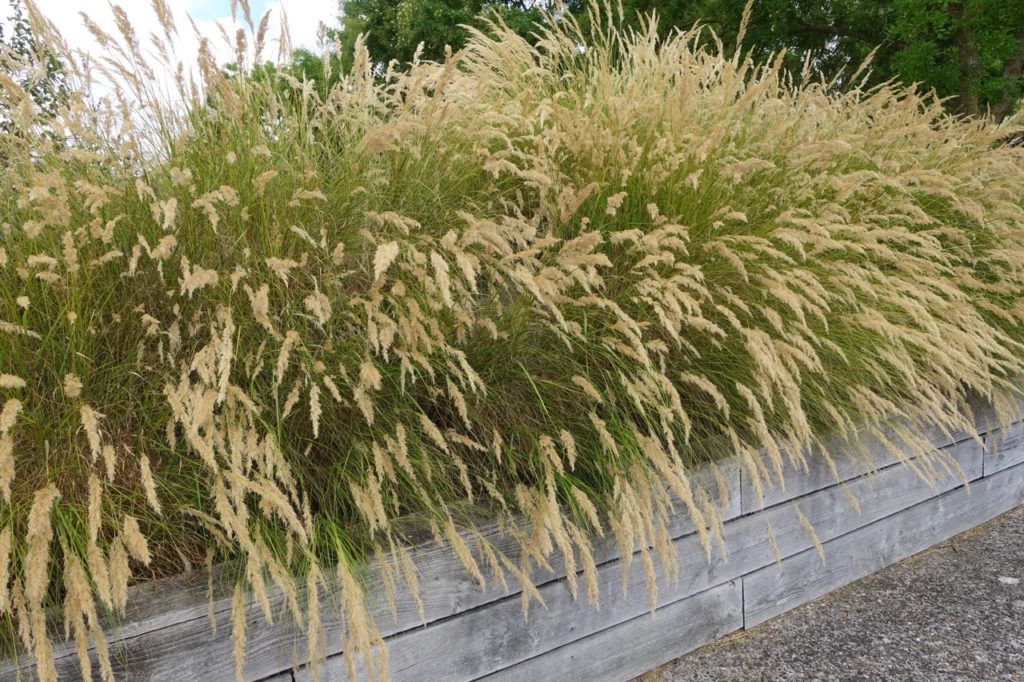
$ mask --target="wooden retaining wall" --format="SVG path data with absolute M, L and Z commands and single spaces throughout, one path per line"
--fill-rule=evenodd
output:
M 732 493 L 724 502 L 726 558 L 716 551 L 709 563 L 690 522 L 681 515 L 671 530 L 680 573 L 677 582 L 660 576 L 654 615 L 641 561 L 633 561 L 628 576 L 612 542 L 596 544 L 600 607 L 572 599 L 559 563 L 553 573 L 537 570 L 533 576 L 547 608 L 532 604 L 528 620 L 523 617 L 520 592 L 495 586 L 480 590 L 449 550 L 426 543 L 415 551 L 426 623 L 421 621 L 414 596 L 399 587 L 393 613 L 380 588 L 379 569 L 370 571 L 370 609 L 387 641 L 392 680 L 626 680 L 731 632 L 755 625 L 977 525 L 1024 502 L 1024 423 L 983 434 L 981 443 L 962 434 L 931 434 L 932 441 L 955 458 L 964 474 L 944 476 L 933 489 L 879 448 L 865 443 L 876 459 L 873 470 L 853 454 L 835 456 L 835 472 L 815 458 L 806 470 L 790 467 L 785 490 L 766 490 L 760 500 L 732 461 L 719 465 Z M 210 627 L 206 573 L 197 573 L 133 588 L 126 620 L 111 631 L 111 648 L 118 680 L 235 680 L 229 593 L 215 574 L 214 632 Z M 248 604 L 246 680 L 292 682 L 312 679 L 304 658 L 306 644 L 284 616 L 281 624 L 267 625 L 257 603 Z M 321 669 L 321 680 L 347 680 L 336 611 L 324 608 L 327 660 Z M 0 679 L 31 679 L 35 667 L 28 658 L 0 663 Z M 57 648 L 60 679 L 79 679 L 78 660 L 72 647 Z M 495 530 L 491 541 L 514 557 L 516 543 Z M 280 613 L 284 596 L 272 592 L 271 605 Z M 819 547 L 804 525 L 814 527 Z

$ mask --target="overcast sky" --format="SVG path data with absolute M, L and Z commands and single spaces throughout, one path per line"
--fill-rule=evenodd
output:
M 338 0 L 251 0 L 250 4 L 254 22 L 258 24 L 264 12 L 270 11 L 268 45 L 264 51 L 264 58 L 276 59 L 282 12 L 286 13 L 292 46 L 316 50 L 318 26 L 321 22 L 329 26 L 336 25 L 339 12 Z M 187 65 L 195 64 L 198 44 L 186 16 L 194 18 L 202 34 L 210 38 L 219 63 L 233 61 L 233 49 L 225 44 L 217 24 L 221 24 L 231 37 L 243 23 L 232 23 L 229 0 L 167 0 L 178 28 L 177 58 Z M 99 49 L 96 42 L 84 26 L 79 12 L 83 12 L 114 37 L 119 35 L 114 25 L 108 0 L 34 0 L 42 13 L 58 27 L 70 47 L 96 53 Z M 145 44 L 150 33 L 163 33 L 149 0 L 121 0 L 120 4 L 126 11 L 140 40 Z M 237 19 L 242 20 L 240 8 Z

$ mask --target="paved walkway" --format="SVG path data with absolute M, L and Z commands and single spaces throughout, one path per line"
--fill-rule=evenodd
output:
M 759 626 L 693 652 L 641 677 L 642 682 L 829 680 L 1024 681 L 1024 507 L 1020 507 L 980 527 Z

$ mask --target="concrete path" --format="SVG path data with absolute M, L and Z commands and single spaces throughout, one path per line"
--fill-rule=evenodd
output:
M 639 678 L 642 682 L 824 680 L 1018 681 L 1024 682 L 1024 506 L 973 530 L 766 623 L 697 650 Z

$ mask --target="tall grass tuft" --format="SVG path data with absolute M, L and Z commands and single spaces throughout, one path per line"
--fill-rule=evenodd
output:
M 109 92 L 93 86 L 89 70 L 73 71 L 74 95 L 55 119 L 44 119 L 27 93 L 5 77 L 0 94 L 18 129 L 0 142 L 0 606 L 2 642 L 35 655 L 43 681 L 55 678 L 47 613 L 59 606 L 88 676 L 90 643 L 104 680 L 113 677 L 102 634 L 106 615 L 124 611 L 128 584 L 217 561 L 237 566 L 235 649 L 240 665 L 245 652 L 244 590 L 262 602 L 271 583 L 280 586 L 316 657 L 321 650 L 320 589 L 329 582 L 342 592 L 345 650 L 363 652 L 370 670 L 387 675 L 381 639 L 365 605 L 358 573 L 366 556 L 392 553 L 415 591 L 415 578 L 397 517 L 419 512 L 479 582 L 521 580 L 557 554 L 583 571 L 584 593 L 597 601 L 591 538 L 607 530 L 653 574 L 655 559 L 670 564 L 666 525 L 673 506 L 692 515 L 711 554 L 720 508 L 713 493 L 690 480 L 693 465 L 733 455 L 756 488 L 780 484 L 783 468 L 865 434 L 877 435 L 927 480 L 955 466 L 918 436 L 924 423 L 972 431 L 967 396 L 981 395 L 1007 417 L 1020 391 L 1024 278 L 1024 156 L 996 143 L 1008 132 L 989 121 L 952 118 L 932 98 L 890 84 L 871 89 L 795 79 L 779 67 L 701 47 L 698 29 L 659 40 L 653 18 L 638 31 L 618 30 L 615 8 L 594 5 L 586 28 L 563 16 L 541 26 L 536 47 L 498 24 L 444 61 L 378 71 L 360 43 L 353 70 L 325 95 L 281 72 L 276 82 L 223 75 L 203 40 L 197 66 L 177 68 L 170 10 L 153 0 L 165 30 L 145 47 L 117 7 L 118 37 L 96 32 L 108 53 L 92 66 L 120 85 Z M 474 534 L 470 503 L 505 521 L 518 517 L 523 558 L 514 564 Z M 71 65 L 75 59 L 30 2 L 35 31 Z M 149 53 L 179 74 L 175 93 L 159 94 Z M 238 36 L 240 57 L 266 36 L 256 28 Z

